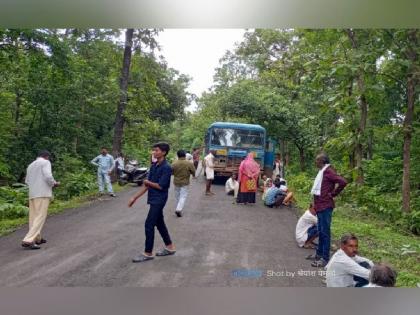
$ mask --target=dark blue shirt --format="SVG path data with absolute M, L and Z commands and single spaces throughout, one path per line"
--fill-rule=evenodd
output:
M 147 204 L 165 204 L 168 198 L 168 190 L 170 186 L 171 177 L 172 173 L 172 168 L 166 160 L 163 160 L 161 164 L 153 163 L 152 164 L 149 171 L 148 180 L 159 185 L 162 189 L 161 190 L 148 187 L 148 195 Z

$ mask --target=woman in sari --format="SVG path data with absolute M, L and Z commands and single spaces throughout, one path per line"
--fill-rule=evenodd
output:
M 254 153 L 251 152 L 241 163 L 239 169 L 239 177 L 240 187 L 237 199 L 237 203 L 245 203 L 243 204 L 251 203 L 255 203 L 256 199 L 256 194 L 257 188 L 258 178 L 260 174 L 260 166 L 254 159 Z

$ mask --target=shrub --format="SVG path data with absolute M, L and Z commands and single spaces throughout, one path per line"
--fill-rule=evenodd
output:
M 24 206 L 24 205 L 8 203 L 0 203 L 0 220 L 7 219 L 13 219 L 17 218 L 24 217 L 29 213 L 29 211 L 28 207 Z
M 371 160 L 364 160 L 365 181 L 367 186 L 375 187 L 379 192 L 383 192 L 398 191 L 402 184 L 402 161 L 400 157 L 395 158 L 391 159 L 386 159 L 381 156 L 376 156 Z
M 86 169 L 82 168 L 79 172 L 73 173 L 69 173 L 65 174 L 62 178 L 60 178 L 61 185 L 57 188 L 55 192 L 55 196 L 59 199 L 68 199 L 72 197 L 79 196 L 95 188 L 96 184 L 95 177 L 92 173 L 87 171 Z

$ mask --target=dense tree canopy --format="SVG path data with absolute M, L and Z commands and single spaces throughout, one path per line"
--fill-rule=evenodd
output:
M 0 130 L 1 134 L 0 163 L 0 175 L 3 179 L 20 180 L 28 163 L 32 160 L 39 149 L 48 148 L 58 160 L 67 154 L 88 162 L 97 152 L 101 145 L 111 146 L 120 87 L 119 84 L 124 46 L 120 39 L 123 32 L 118 30 L 69 29 L 65 30 L 39 29 L 34 30 L 6 29 L 0 31 Z M 184 115 L 184 108 L 189 105 L 190 97 L 186 90 L 189 81 L 188 77 L 167 66 L 163 58 L 157 56 L 156 30 L 134 30 L 133 35 L 132 60 L 128 84 L 128 98 L 126 111 L 124 115 L 127 131 L 123 140 L 123 150 L 133 154 L 149 148 L 150 141 L 162 137 L 162 131 L 159 125 L 168 123 Z

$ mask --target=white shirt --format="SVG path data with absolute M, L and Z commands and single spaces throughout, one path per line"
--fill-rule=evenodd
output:
M 228 192 L 233 191 L 235 190 L 235 185 L 238 185 L 238 183 L 235 179 L 235 181 L 231 178 L 230 178 L 226 181 L 225 185 L 225 189 L 226 193 L 230 193 Z
M 211 153 L 210 153 L 204 158 L 206 167 L 205 166 L 206 178 L 210 180 L 210 179 L 214 179 L 214 155 Z
M 371 271 L 357 264 L 363 262 L 367 262 L 373 267 L 373 262 L 366 258 L 358 256 L 350 257 L 340 248 L 332 257 L 326 267 L 326 275 L 327 287 L 355 287 L 355 282 L 352 276 L 358 276 L 368 280 Z
M 297 223 L 296 228 L 295 237 L 299 247 L 303 247 L 308 238 L 308 229 L 315 225 L 317 225 L 317 217 L 314 215 L 308 210 L 306 210 L 304 214 L 300 217 Z
M 191 161 L 193 161 L 193 157 L 190 153 L 186 153 L 186 160 Z
M 368 284 L 363 287 L 383 287 L 381 286 L 371 283 Z
M 51 165 L 50 161 L 45 159 L 41 157 L 39 157 L 29 165 L 27 169 L 26 177 L 25 182 L 29 187 L 29 199 L 44 197 L 52 198 L 52 188 L 56 182 L 52 176 Z
M 121 157 L 119 157 L 115 159 L 115 163 L 116 165 L 118 161 L 118 165 L 117 168 L 121 170 L 125 169 L 124 168 L 124 159 Z

